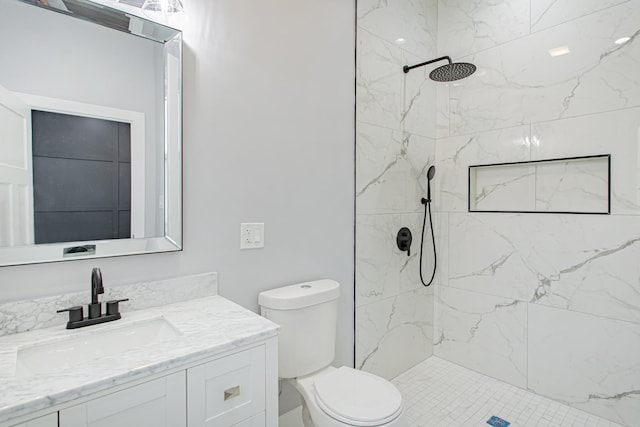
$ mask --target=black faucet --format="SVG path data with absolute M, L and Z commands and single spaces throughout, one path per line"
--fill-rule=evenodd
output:
M 82 306 L 75 306 L 70 308 L 56 311 L 59 313 L 69 311 L 69 320 L 66 327 L 68 329 L 73 329 L 116 320 L 120 319 L 121 315 L 119 311 L 119 302 L 129 301 L 126 299 L 114 300 L 106 302 L 106 313 L 102 315 L 102 304 L 99 302 L 98 295 L 104 293 L 101 270 L 97 267 L 92 269 L 91 280 L 91 303 L 87 305 L 88 311 L 88 317 L 84 318 Z
M 98 318 L 102 315 L 101 310 L 101 305 L 98 299 L 98 295 L 104 293 L 104 287 L 103 287 L 101 270 L 95 266 L 92 270 L 91 279 L 91 304 L 88 305 L 88 317 L 91 319 Z

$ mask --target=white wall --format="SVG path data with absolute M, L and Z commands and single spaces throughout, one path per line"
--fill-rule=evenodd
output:
M 185 50 L 184 83 L 184 252 L 174 253 L 0 268 L 0 300 L 5 301 L 78 290 L 88 289 L 91 266 L 102 267 L 106 287 L 138 281 L 211 271 L 218 271 L 220 294 L 257 312 L 257 292 L 290 283 L 326 277 L 336 279 L 343 284 L 339 316 L 339 332 L 336 363 L 353 364 L 353 313 L 354 121 L 354 3 L 341 0 L 278 0 L 267 2 L 252 0 L 184 0 L 189 20 L 184 25 Z M 243 222 L 266 222 L 264 250 L 239 251 L 239 224 Z
M 636 39 L 624 45 L 613 44 L 619 37 L 638 35 L 640 1 L 482 1 L 442 0 L 438 2 L 438 53 L 451 55 L 455 61 L 472 62 L 479 68 L 475 75 L 456 84 L 439 87 L 438 132 L 436 147 L 437 208 L 441 219 L 444 278 L 436 289 L 434 355 L 625 425 L 637 425 L 640 415 L 640 402 L 637 397 L 640 380 L 640 274 L 640 174 L 640 45 Z M 612 215 L 508 214 L 467 213 L 467 173 L 469 165 L 593 155 L 612 154 Z M 592 193 L 592 187 L 563 175 L 564 181 L 576 184 L 563 190 L 562 200 Z M 499 190 L 513 200 L 522 195 L 505 181 Z M 571 53 L 553 58 L 548 50 L 566 45 Z

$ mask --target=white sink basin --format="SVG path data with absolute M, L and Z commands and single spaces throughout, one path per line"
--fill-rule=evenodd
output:
M 114 325 L 110 328 L 99 330 L 92 333 L 89 329 L 80 334 L 20 348 L 17 353 L 15 377 L 26 377 L 41 374 L 59 373 L 71 368 L 75 365 L 92 361 L 104 357 L 118 354 L 128 350 L 176 338 L 181 334 L 168 322 L 163 318 L 154 318 L 149 320 L 121 325 Z

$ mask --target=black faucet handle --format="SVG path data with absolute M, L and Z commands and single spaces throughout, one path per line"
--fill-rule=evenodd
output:
M 111 315 L 120 313 L 119 312 L 119 303 L 129 301 L 128 297 L 127 299 L 111 300 L 106 302 L 106 315 Z
M 69 322 L 74 322 L 83 320 L 83 307 L 81 306 L 75 306 L 73 307 L 67 308 L 65 309 L 57 310 L 57 313 L 69 312 Z

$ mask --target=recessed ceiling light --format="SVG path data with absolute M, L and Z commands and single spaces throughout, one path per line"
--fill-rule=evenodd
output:
M 548 51 L 550 56 L 555 57 L 565 55 L 570 53 L 571 52 L 568 46 L 559 46 Z
M 397 38 L 395 41 L 396 44 L 401 45 L 406 43 L 406 40 L 403 38 Z
M 618 39 L 613 43 L 620 45 L 624 44 L 630 40 L 632 38 L 628 37 L 623 37 Z

